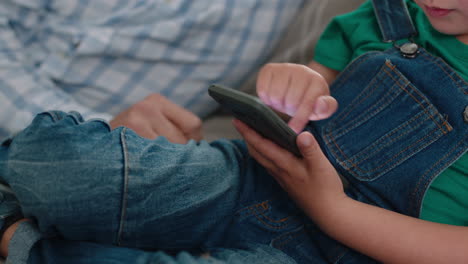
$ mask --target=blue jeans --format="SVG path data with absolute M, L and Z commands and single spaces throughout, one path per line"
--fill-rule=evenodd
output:
M 50 112 L 38 116 L 30 126 L 0 148 L 0 174 L 3 180 L 10 184 L 20 203 L 25 216 L 36 219 L 40 229 L 46 237 L 54 237 L 151 250 L 211 250 L 219 248 L 253 249 L 261 245 L 280 250 L 299 263 L 373 263 L 373 261 L 339 244 L 322 233 L 307 219 L 261 166 L 248 156 L 245 145 L 241 141 L 191 142 L 185 145 L 172 144 L 162 137 L 155 140 L 145 140 L 124 127 L 111 131 L 106 123 L 99 121 L 84 122 L 78 114 L 68 115 L 62 112 Z M 412 216 L 418 216 L 422 198 L 432 179 L 467 150 L 467 126 L 461 114 L 466 105 L 466 88 L 461 89 L 457 80 L 448 67 L 422 50 L 414 63 L 401 56 L 398 50 L 393 49 L 382 53 L 371 53 L 361 56 L 335 83 L 331 90 L 342 106 L 331 119 L 308 127 L 317 137 L 329 159 L 349 182 L 348 195 L 358 200 Z M 433 89 L 440 85 L 430 79 L 415 79 L 416 86 L 405 76 L 413 76 L 415 64 L 436 76 L 449 76 L 453 82 L 444 81 L 444 90 Z M 351 75 L 358 76 L 351 82 L 345 82 Z M 358 73 L 372 70 L 374 74 L 363 75 Z M 442 113 L 449 113 L 451 119 L 447 120 Z
M 47 238 L 58 238 L 70 241 L 90 241 L 102 244 L 149 250 L 178 250 L 221 252 L 219 248 L 243 249 L 256 251 L 260 245 L 267 246 L 276 255 L 285 255 L 274 248 L 286 248 L 289 242 L 298 242 L 287 238 L 290 232 L 303 234 L 305 217 L 264 169 L 248 156 L 246 147 L 241 141 L 191 142 L 185 145 L 172 144 L 163 137 L 152 140 L 143 139 L 127 128 L 119 128 L 111 131 L 106 123 L 98 120 L 85 122 L 78 113 L 49 112 L 37 116 L 30 126 L 0 148 L 1 175 L 14 191 L 21 205 L 24 215 L 35 220 L 42 234 Z M 126 248 L 124 252 L 135 252 Z M 41 242 L 45 245 L 53 242 Z
M 296 263 L 290 258 L 281 252 L 269 246 L 257 245 L 257 247 L 248 249 L 212 249 L 208 255 L 200 256 L 192 253 L 182 252 L 172 255 L 160 251 L 156 252 L 145 251 L 134 249 L 118 247 L 86 242 L 74 242 L 53 239 L 40 241 L 34 248 L 28 262 L 30 264 L 61 264 L 65 263 L 72 264 L 122 264 L 126 263 L 131 264 L 149 264 L 153 263 L 176 264 L 237 264 L 254 263 L 273 264 Z
M 17 196 L 25 215 L 35 219 L 45 236 L 97 242 L 103 244 L 151 250 L 215 250 L 219 248 L 229 248 L 256 251 L 262 245 L 279 254 L 281 250 L 298 263 L 375 263 L 375 261 L 347 248 L 323 234 L 301 212 L 262 167 L 249 158 L 245 145 L 241 141 L 191 142 L 185 145 L 171 144 L 161 137 L 153 141 L 144 139 L 124 127 L 111 131 L 105 123 L 98 121 L 84 122 L 79 115 L 52 112 L 38 116 L 31 125 L 0 149 L 0 174 L 11 186 Z M 468 102 L 466 82 L 439 58 L 433 56 L 421 49 L 415 58 L 403 57 L 399 49 L 394 48 L 387 51 L 367 53 L 354 61 L 340 76 L 331 88 L 332 95 L 339 101 L 340 108 L 333 117 L 306 127 L 316 136 L 324 152 L 336 168 L 348 181 L 347 194 L 357 200 L 415 217 L 419 216 L 422 199 L 432 180 L 468 149 L 468 128 L 462 114 Z M 389 0 L 376 5 L 385 9 L 397 1 Z

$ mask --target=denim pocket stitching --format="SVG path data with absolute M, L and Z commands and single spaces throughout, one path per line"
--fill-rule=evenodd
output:
M 457 86 L 459 90 L 465 94 L 468 94 L 468 82 L 463 78 L 455 71 L 454 71 L 448 66 L 444 60 L 439 57 L 432 56 L 431 54 L 426 52 L 422 52 L 422 58 L 428 61 L 432 62 L 442 70 Z M 454 73 L 457 78 L 455 79 L 453 76 Z M 460 83 L 464 83 L 461 86 Z
M 288 216 L 277 220 L 270 217 L 265 214 L 266 211 L 271 208 L 270 204 L 271 200 L 267 200 L 250 206 L 249 206 L 238 211 L 237 214 L 239 214 L 243 211 L 248 211 L 247 216 L 253 216 L 261 223 L 265 226 L 277 230 L 282 229 L 287 227 L 294 223 L 298 223 L 300 221 L 292 216 Z M 272 225 L 274 224 L 278 224 L 278 226 Z
M 358 105 L 370 96 L 374 94 L 375 88 L 374 89 L 369 90 L 369 94 L 365 97 L 361 98 L 356 102 L 353 101 L 352 105 L 355 105 L 345 112 L 344 111 L 342 116 L 334 122 L 334 126 L 330 127 L 327 132 L 331 133 L 333 132 L 337 136 L 345 134 L 351 130 L 357 127 L 377 114 L 383 109 L 389 105 L 402 91 L 398 91 L 393 94 L 387 93 L 386 96 L 381 98 L 378 102 L 373 105 L 377 106 L 372 109 L 364 114 L 357 117 L 349 121 L 346 124 L 338 126 L 343 123 L 340 122 L 349 115 L 353 110 Z M 373 87 L 377 86 L 371 83 Z M 384 82 L 384 79 L 380 80 Z
M 360 176 L 358 172 L 365 173 L 371 173 L 387 165 L 391 162 L 397 165 L 408 157 L 419 151 L 453 129 L 448 122 L 438 111 L 431 102 L 402 75 L 390 61 L 386 61 L 382 68 L 383 74 L 392 79 L 394 83 L 392 87 L 397 86 L 401 93 L 403 91 L 416 103 L 417 103 L 421 112 L 419 116 L 426 115 L 425 120 L 431 119 L 436 127 L 428 133 L 421 139 L 408 146 L 392 157 L 371 170 L 367 170 L 360 167 L 355 160 L 355 157 L 349 158 L 336 141 L 336 135 L 337 131 L 334 129 L 342 119 L 348 115 L 350 111 L 343 112 L 344 114 L 333 121 L 325 131 L 329 133 L 323 135 L 326 145 L 335 146 L 329 148 L 338 161 L 344 168 L 349 170 L 352 175 L 361 180 L 377 178 L 395 166 L 391 164 L 384 171 L 377 176 L 373 177 L 369 176 Z M 430 136 L 438 132 L 442 134 L 418 147 L 418 144 L 424 141 Z M 390 143 L 411 132 L 409 131 L 393 139 Z M 408 150 L 412 150 L 406 155 L 398 159 L 401 154 Z M 355 106 L 352 102 L 349 107 L 357 107 Z M 370 94 L 366 95 L 366 98 L 374 92 L 371 90 Z M 346 127 L 344 131 L 348 131 L 351 129 Z M 375 80 L 372 80 L 371 84 L 375 84 Z M 400 126 L 396 128 L 401 129 L 405 127 Z M 340 155 L 344 160 L 339 160 Z M 379 148 L 380 151 L 386 146 Z M 390 135 L 383 135 L 388 138 Z M 377 80 L 379 75 L 375 75 Z M 361 97 L 359 101 L 364 101 Z M 386 78 L 380 80 L 384 81 Z M 354 121 L 347 123 L 353 123 Z
M 410 120 L 406 122 L 401 126 L 387 134 L 383 137 L 379 138 L 376 142 L 377 145 L 380 145 L 380 148 L 374 149 L 373 151 L 369 151 L 369 148 L 372 149 L 372 145 L 366 148 L 353 156 L 355 157 L 344 160 L 343 163 L 351 162 L 354 163 L 353 159 L 357 159 L 359 160 L 358 164 L 363 162 L 370 158 L 372 153 L 380 152 L 384 148 L 388 147 L 388 145 L 392 144 L 401 138 L 413 131 L 407 130 L 403 133 L 401 133 L 395 137 L 391 139 L 384 145 L 378 142 L 383 141 L 390 138 L 399 131 L 401 131 L 403 127 L 408 127 L 412 124 L 414 128 L 418 127 L 425 122 L 429 118 L 423 119 L 419 118 L 425 113 L 420 113 L 419 115 L 414 117 Z M 337 147 L 338 147 L 333 137 L 331 138 Z M 416 122 L 418 120 L 419 122 L 414 125 L 413 122 Z
M 395 81 L 400 88 L 410 96 L 415 101 L 419 104 L 419 105 L 424 111 L 433 121 L 442 131 L 445 134 L 452 130 L 448 125 L 447 121 L 446 120 L 440 124 L 436 120 L 435 118 L 439 116 L 437 116 L 438 111 L 431 102 L 429 102 L 427 98 L 417 89 L 411 85 L 404 86 L 404 87 L 399 84 L 399 83 L 391 73 L 385 70 L 384 70 L 389 76 L 391 78 Z M 404 88 L 409 88 L 416 93 L 423 99 L 425 104 L 424 104 L 417 99 L 411 92 Z M 392 70 L 394 74 L 399 75 L 397 76 L 401 79 L 406 79 L 401 73 L 393 68 Z M 447 132 L 443 129 L 441 125 L 445 125 L 448 130 Z M 430 112 L 434 112 L 434 115 L 430 113 L 429 112 L 427 107 L 433 111 Z
M 379 177 L 360 176 L 355 172 L 354 172 L 350 169 L 354 168 L 362 173 L 369 174 L 367 173 L 372 173 L 380 169 L 391 162 L 395 163 L 393 164 L 398 164 L 402 161 L 406 159 L 406 157 L 411 156 L 427 146 L 427 144 L 413 150 L 403 157 L 399 159 L 398 158 L 399 155 L 407 150 L 412 148 L 417 145 L 418 145 L 419 142 L 423 141 L 427 138 L 432 137 L 432 135 L 438 131 L 440 130 L 436 128 L 431 131 L 431 132 L 426 134 L 425 137 L 422 138 L 410 145 L 405 148 L 391 158 L 383 162 L 378 166 L 371 170 L 365 170 L 361 168 L 356 164 L 353 163 L 351 168 L 349 168 L 350 171 L 356 178 L 364 180 L 365 179 L 374 179 Z M 382 174 L 391 169 L 391 167 L 388 168 L 381 173 Z M 436 137 L 432 142 L 439 138 L 440 137 Z
M 358 105 L 362 102 L 366 100 L 369 96 L 371 96 L 377 87 L 378 82 L 379 83 L 382 83 L 386 79 L 376 78 L 372 80 L 372 81 L 368 86 L 368 87 L 372 87 L 369 91 L 366 97 L 358 97 L 352 101 L 351 105 L 353 105 L 349 111 L 344 112 L 333 121 L 336 125 L 332 128 L 335 129 L 337 128 L 337 124 L 341 123 L 341 121 L 347 117 L 353 110 Z
M 245 214 L 242 212 L 247 211 L 249 212 L 244 215 L 249 216 L 254 215 L 256 211 L 260 210 L 261 209 L 259 209 L 255 210 L 255 208 L 261 207 L 262 208 L 261 210 L 264 211 L 265 211 L 269 208 L 266 206 L 269 201 L 268 199 L 267 201 L 266 201 L 252 205 L 242 208 L 235 213 L 236 215 Z
M 262 212 L 255 212 L 254 214 L 255 218 L 266 226 L 273 229 L 279 230 L 287 227 L 293 223 L 299 222 L 296 219 L 292 219 L 292 221 L 288 221 L 293 217 L 289 216 L 276 220 L 271 218 L 265 214 L 266 210 Z M 278 224 L 278 226 L 274 226 L 273 224 Z M 267 203 L 268 207 L 270 207 L 269 203 L 268 205 Z M 266 219 L 267 221 L 264 220 Z

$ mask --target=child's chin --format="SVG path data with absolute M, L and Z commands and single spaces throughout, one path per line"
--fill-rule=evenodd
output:
M 468 26 L 464 25 L 468 25 L 468 21 L 466 21 L 466 24 L 460 24 L 456 26 L 452 25 L 455 23 L 451 22 L 443 21 L 432 19 L 431 18 L 431 23 L 434 29 L 443 34 L 456 36 L 468 34 Z

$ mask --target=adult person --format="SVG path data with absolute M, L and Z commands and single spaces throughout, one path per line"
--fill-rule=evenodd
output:
M 77 110 L 87 118 L 101 118 L 110 122 L 113 127 L 124 125 L 131 127 L 143 135 L 153 138 L 159 133 L 158 129 L 181 128 L 181 133 L 169 133 L 169 137 L 177 142 L 189 139 L 179 134 L 193 129 L 184 127 L 185 114 L 179 120 L 174 109 L 165 99 L 174 103 L 202 118 L 214 110 L 217 105 L 205 93 L 209 84 L 222 81 L 235 87 L 239 85 L 265 61 L 282 33 L 302 4 L 304 0 L 257 0 L 215 1 L 167 0 L 121 1 L 117 0 L 81 1 L 76 0 L 34 1 L 10 0 L 0 2 L 0 139 L 12 134 L 27 126 L 35 114 L 48 109 Z M 137 106 L 137 110 L 130 107 L 153 93 L 160 94 L 146 99 L 145 107 Z M 187 123 L 197 123 L 192 116 Z M 171 110 L 165 111 L 167 105 Z
M 459 58 L 466 49 L 468 28 L 456 26 L 467 20 L 468 2 L 464 0 L 450 2 L 374 0 L 349 15 L 337 18 L 324 35 L 321 50 L 315 58 L 323 64 L 311 63 L 313 70 L 301 65 L 267 65 L 259 76 L 258 93 L 265 102 L 293 116 L 289 125 L 300 132 L 308 119 L 324 119 L 337 108 L 333 98 L 327 95 L 327 84 L 336 78 L 332 90 L 342 108 L 329 120 L 307 125 L 306 129 L 316 135 L 317 143 L 309 132 L 300 133 L 297 141 L 304 158 L 300 159 L 259 136 L 243 124 L 235 123 L 247 141 L 247 146 L 239 141 L 219 141 L 208 144 L 192 142 L 185 145 L 173 145 L 161 136 L 154 141 L 144 140 L 128 129 L 110 131 L 106 124 L 98 121 L 86 122 L 76 113 L 50 112 L 38 116 L 31 126 L 3 145 L 1 173 L 22 200 L 23 209 L 36 218 L 41 228 L 71 239 L 90 239 L 105 243 L 119 243 L 138 248 L 154 247 L 191 248 L 198 246 L 240 248 L 262 245 L 282 251 L 299 263 L 374 263 L 378 261 L 396 263 L 467 263 L 466 207 L 456 208 L 466 200 L 467 107 L 465 61 Z M 343 45 L 343 37 L 352 45 L 340 49 L 352 63 L 337 76 L 344 55 L 324 52 L 332 43 Z M 103 203 L 94 190 L 84 197 L 80 193 L 90 184 L 107 190 L 107 203 Z M 422 47 L 412 42 L 394 44 L 381 41 L 380 32 L 385 40 L 403 40 L 412 36 Z M 271 174 L 302 209 L 304 216 L 273 180 Z M 424 47 L 438 51 L 453 67 L 427 51 Z M 37 150 L 46 149 L 51 141 L 55 150 L 44 156 Z M 454 215 L 436 209 L 457 208 L 461 214 Z M 345 190 L 338 176 L 339 171 L 349 182 Z M 437 195 L 438 187 L 452 194 L 447 197 Z M 43 189 L 50 182 L 58 182 L 47 193 Z M 262 166 L 248 157 L 246 146 Z M 422 71 L 431 73 L 430 78 L 420 75 Z M 459 48 L 446 50 L 447 43 Z M 357 29 L 368 34 L 355 35 Z M 415 37 L 417 27 L 421 35 Z M 363 29 L 361 19 L 367 22 Z M 99 227 L 100 222 L 110 223 Z
M 40 1 L 9 0 L 0 2 L 0 140 L 15 133 L 27 125 L 35 114 L 47 109 L 78 110 L 88 118 L 100 118 L 108 121 L 113 128 L 124 126 L 131 128 L 143 137 L 152 138 L 163 135 L 173 142 L 184 143 L 190 139 L 201 140 L 200 120 L 214 110 L 217 105 L 205 95 L 208 84 L 220 81 L 236 86 L 243 82 L 267 57 L 292 17 L 303 4 L 303 0 L 250 0 L 228 1 L 155 0 L 139 1 L 80 1 L 76 0 Z M 2 185 L 2 193 L 9 198 L 10 190 Z

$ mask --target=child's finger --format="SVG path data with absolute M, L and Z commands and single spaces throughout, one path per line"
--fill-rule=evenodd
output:
M 334 113 L 335 113 L 338 107 L 338 103 L 335 98 L 334 98 L 330 96 L 320 96 L 315 102 L 313 107 L 313 111 L 309 117 L 309 119 L 313 121 L 325 119 L 329 117 Z
M 249 150 L 250 155 L 267 169 L 270 170 L 274 170 L 276 169 L 273 162 L 258 151 L 256 146 L 255 144 L 251 144 L 251 142 L 256 142 L 260 136 L 254 132 L 245 124 L 240 121 L 235 119 L 233 123 L 235 127 L 242 136 L 247 144 L 247 146 Z
M 268 105 L 270 102 L 269 103 L 268 92 L 273 76 L 272 68 L 273 68 L 271 64 L 268 64 L 262 68 L 259 73 L 257 78 L 256 87 L 257 94 L 264 103 Z
M 304 96 L 310 88 L 310 84 L 312 81 L 308 78 L 293 78 L 291 81 L 290 86 L 287 90 L 285 97 L 284 104 L 284 112 L 292 117 L 296 113 Z
M 282 164 L 285 158 L 286 157 L 291 158 L 295 156 L 288 151 L 280 147 L 271 141 L 263 137 L 250 128 L 245 124 L 238 120 L 234 120 L 233 124 L 249 145 L 264 158 L 271 162 L 276 168 L 278 168 L 277 164 Z
M 289 73 L 285 72 L 286 73 L 278 73 L 273 75 L 267 94 L 268 100 L 268 105 L 275 109 L 279 111 L 284 111 L 284 102 L 285 96 L 290 85 L 291 77 Z

